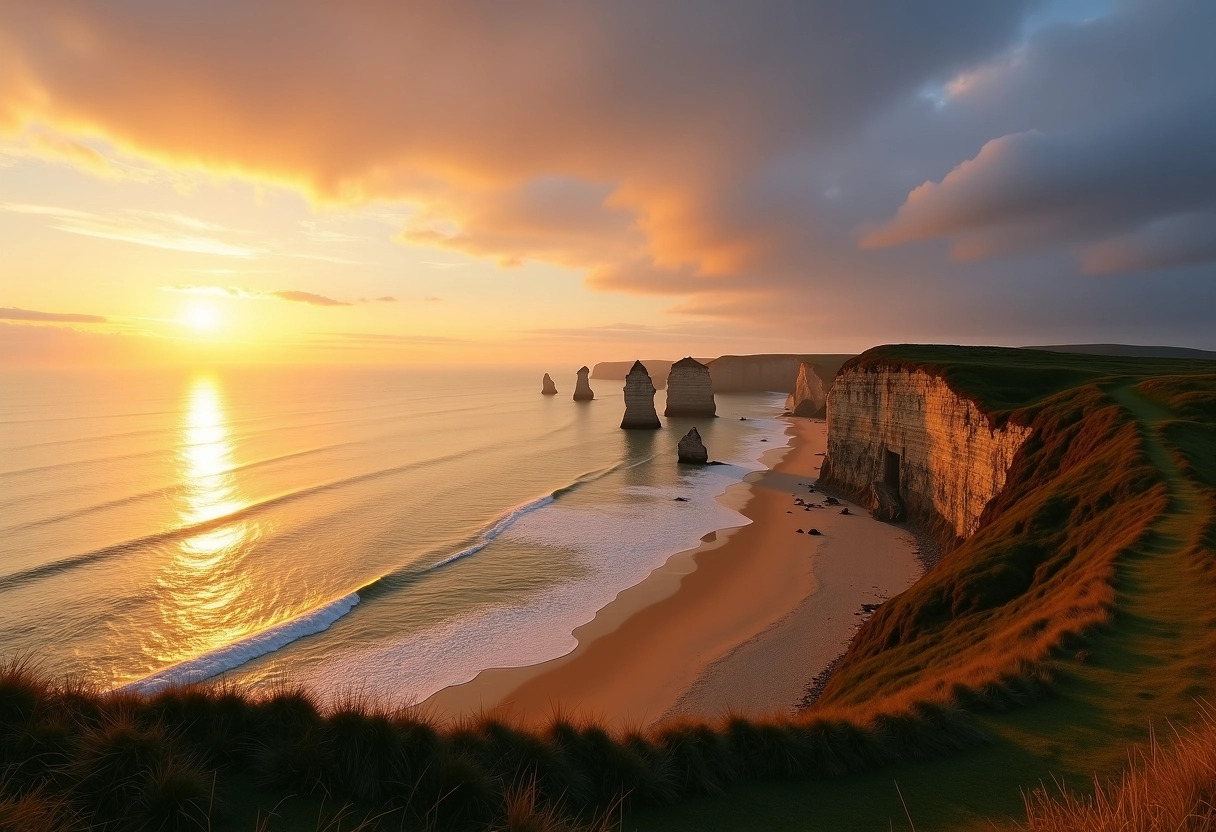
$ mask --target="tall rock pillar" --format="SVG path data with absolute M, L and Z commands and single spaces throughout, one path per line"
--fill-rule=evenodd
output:
M 654 405 L 655 388 L 645 367 L 640 361 L 636 361 L 626 376 L 624 389 L 625 411 L 621 425 L 621 429 L 657 429 L 661 427 Z
M 709 367 L 690 357 L 686 357 L 672 365 L 667 384 L 667 400 L 665 416 L 681 416 L 714 417 L 717 413 Z
M 551 377 L 548 373 L 545 373 L 542 380 L 542 395 L 556 395 L 558 391 Z
M 594 393 L 589 384 L 588 378 L 590 371 L 587 366 L 584 366 L 577 371 L 576 388 L 572 398 L 576 401 L 589 401 L 594 399 Z

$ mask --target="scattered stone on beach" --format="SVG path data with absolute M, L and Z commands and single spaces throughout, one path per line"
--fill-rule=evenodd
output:
M 800 528 L 796 530 L 796 533 L 803 534 L 805 534 L 805 531 L 802 529 Z
M 878 603 L 865 603 L 861 605 L 861 607 L 863 612 L 868 613 L 872 613 L 881 605 Z
M 762 442 L 767 442 L 768 440 L 764 438 L 763 438 L 758 441 Z
M 818 452 L 814 455 L 819 456 L 824 456 L 826 455 L 825 452 Z
M 747 421 L 747 418 L 745 417 L 740 417 L 739 421 Z
M 839 499 L 830 496 L 825 498 L 824 503 L 826 505 L 833 506 L 840 505 Z
M 621 429 L 660 429 L 661 425 L 654 406 L 654 397 L 655 389 L 648 372 L 640 360 L 635 362 L 626 377 L 624 389 L 625 412 L 621 425 Z
M 847 507 L 844 507 L 840 512 L 841 515 L 850 515 L 851 513 Z
M 819 536 L 823 534 L 816 528 L 812 528 L 808 530 L 807 534 Z
M 687 357 L 672 364 L 667 383 L 667 402 L 664 415 L 670 417 L 716 417 L 716 407 L 709 368 L 692 357 Z
M 705 465 L 708 461 L 708 453 L 697 429 L 693 427 L 678 443 L 678 459 L 679 463 Z
M 689 502 L 689 498 L 683 497 L 677 497 L 673 499 L 675 500 L 673 501 L 685 502 Z
M 583 366 L 577 372 L 576 387 L 572 400 L 579 401 L 589 401 L 594 399 L 594 393 L 589 384 L 588 378 L 590 371 L 587 366 Z
M 792 514 L 792 511 L 788 511 L 785 513 L 789 514 Z
M 553 380 L 549 374 L 545 373 L 542 380 L 542 395 L 556 395 L 558 391 Z

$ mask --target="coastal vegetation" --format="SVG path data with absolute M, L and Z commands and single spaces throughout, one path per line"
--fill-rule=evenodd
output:
M 939 375 L 998 423 L 1010 420 L 1034 429 L 1014 461 L 1003 491 L 986 507 L 979 531 L 951 551 L 910 590 L 880 606 L 861 630 L 814 706 L 794 717 L 725 716 L 709 722 L 673 720 L 619 733 L 559 709 L 546 725 L 519 725 L 496 713 L 440 724 L 414 709 L 388 710 L 358 699 L 324 708 L 302 689 L 257 696 L 220 685 L 175 689 L 147 697 L 46 679 L 28 661 L 12 660 L 0 675 L 0 828 L 40 830 L 101 829 L 633 829 L 873 828 L 911 821 L 919 829 L 958 829 L 989 822 L 1038 830 L 1192 828 L 1165 819 L 1210 817 L 1216 729 L 1204 722 L 1164 749 L 1152 745 L 1115 781 L 1129 746 L 1149 741 L 1149 725 L 1188 724 L 1212 689 L 1216 617 L 1216 365 L 1198 361 L 1135 359 L 982 348 L 898 346 L 870 350 L 844 367 L 902 367 Z M 1055 776 L 1062 789 L 1034 791 Z

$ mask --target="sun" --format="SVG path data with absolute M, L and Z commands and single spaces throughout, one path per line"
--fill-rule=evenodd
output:
M 204 304 L 194 304 L 187 309 L 183 323 L 193 329 L 200 332 L 211 332 L 217 329 L 221 323 L 221 318 L 215 308 Z

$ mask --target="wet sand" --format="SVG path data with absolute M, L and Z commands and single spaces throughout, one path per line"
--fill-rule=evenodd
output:
M 903 590 L 922 574 L 911 535 L 899 528 L 872 520 L 865 511 L 845 502 L 852 514 L 840 515 L 840 507 L 805 509 L 794 504 L 795 496 L 817 504 L 823 499 L 805 486 L 816 478 L 826 444 L 826 425 L 820 421 L 789 419 L 790 445 L 767 452 L 763 461 L 772 468 L 752 474 L 718 499 L 752 520 L 749 525 L 708 534 L 697 549 L 675 555 L 640 584 L 621 593 L 590 622 L 573 632 L 579 645 L 568 655 L 531 667 L 487 669 L 468 683 L 447 688 L 425 701 L 424 708 L 441 717 L 494 709 L 531 723 L 547 718 L 555 709 L 600 718 L 610 725 L 637 727 L 675 713 L 711 717 L 729 709 L 752 714 L 792 712 L 814 677 L 844 650 L 861 620 L 861 604 L 878 602 Z M 816 527 L 822 536 L 796 533 Z

